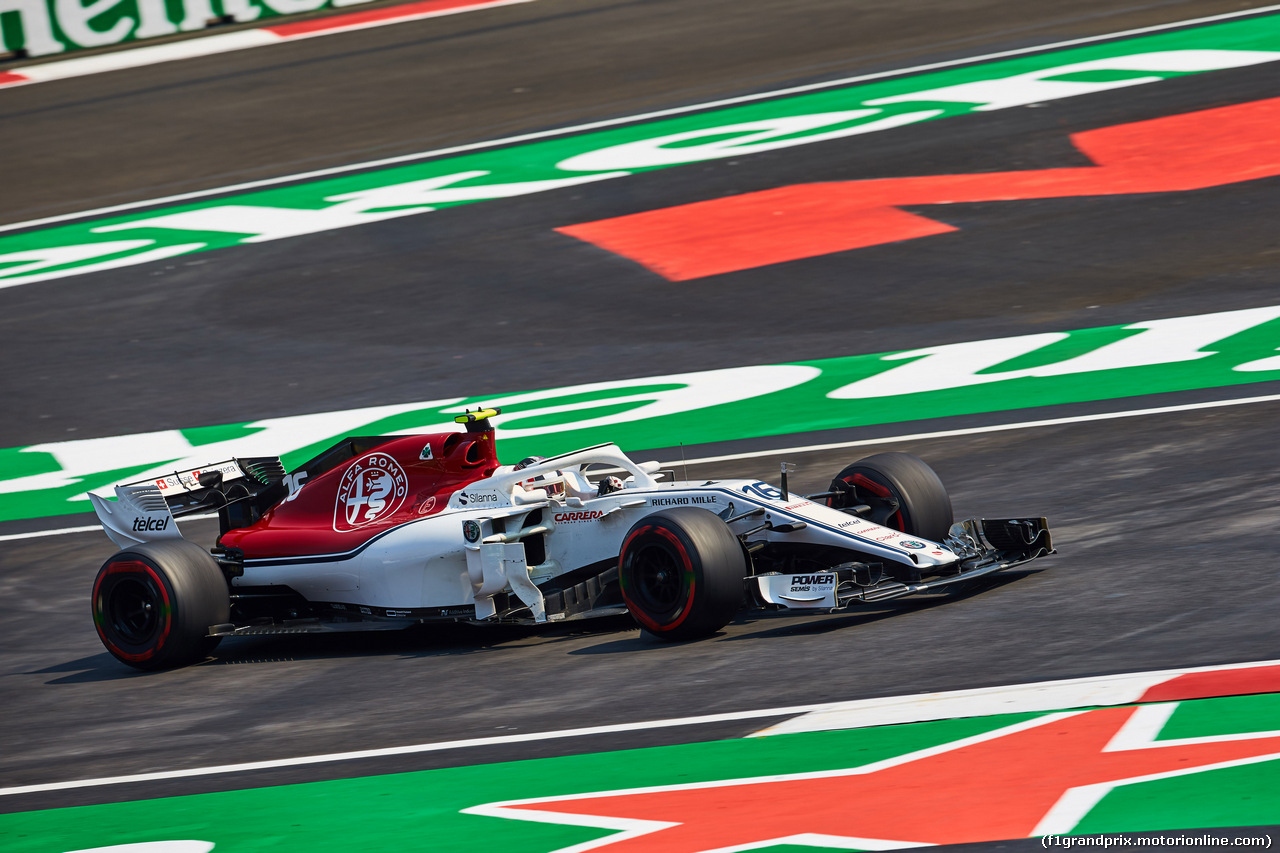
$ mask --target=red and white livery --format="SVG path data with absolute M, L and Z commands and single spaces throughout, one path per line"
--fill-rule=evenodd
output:
M 121 550 L 107 560 L 94 583 L 93 612 L 99 636 L 112 655 L 138 668 L 163 668 L 203 659 L 224 636 L 284 632 L 394 628 L 431 620 L 539 623 L 629 612 L 643 628 L 662 638 L 686 641 L 717 632 L 745 607 L 828 612 L 855 604 L 942 590 L 1054 552 L 1046 521 L 1039 517 L 953 522 L 950 501 L 935 472 L 915 456 L 884 452 L 846 466 L 822 494 L 799 496 L 787 491 L 785 464 L 778 486 L 755 480 L 669 481 L 657 462 L 635 463 L 612 443 L 508 466 L 499 463 L 490 409 L 462 415 L 463 432 L 348 438 L 290 473 L 274 458 L 234 459 L 154 480 L 115 487 L 116 500 L 92 499 L 105 531 Z M 221 536 L 210 551 L 182 538 L 174 518 L 217 510 Z

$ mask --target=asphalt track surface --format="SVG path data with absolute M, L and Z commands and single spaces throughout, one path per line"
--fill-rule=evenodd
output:
M 675 285 L 553 227 L 798 182 L 1080 165 L 1067 133 L 1274 96 L 1280 76 L 1267 64 L 719 162 L 200 256 L 0 291 L 0 446 L 247 420 L 339 408 L 911 347 L 1274 304 L 1278 268 L 1276 178 L 1184 194 L 955 205 L 928 213 L 961 228 L 954 233 Z M 8 786 L 452 739 L 1145 669 L 1280 658 L 1276 439 L 1278 402 L 904 443 L 934 464 L 951 489 L 957 515 L 1046 514 L 1062 553 L 1028 571 L 998 577 L 980 594 L 868 607 L 841 615 L 745 617 L 703 643 L 661 645 L 622 620 L 542 629 L 429 628 L 395 635 L 232 639 L 207 664 L 145 676 L 121 666 L 99 646 L 88 613 L 88 585 L 112 546 L 98 533 L 0 542 L 0 783 Z M 798 84 L 1242 9 L 1240 3 L 949 3 L 587 2 L 543 0 L 538 3 L 8 91 L 0 95 L 0 142 L 6 152 L 4 220 L 9 222 Z M 3 811 L 747 734 L 768 721 L 152 784 L 5 798 Z M 818 490 L 857 451 L 798 454 L 794 490 Z M 882 434 L 1127 407 L 1114 403 L 882 429 Z M 777 476 L 773 457 L 697 468 L 696 476 Z M 1277 392 L 1257 387 L 1142 399 L 1131 407 Z M 751 445 L 690 448 L 691 457 L 751 449 Z

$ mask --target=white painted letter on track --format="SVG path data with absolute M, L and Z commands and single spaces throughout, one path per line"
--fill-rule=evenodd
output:
M 1216 354 L 1207 348 L 1217 342 L 1280 317 L 1280 305 L 1271 307 L 1141 322 L 1122 327 L 1139 332 L 1067 360 L 1037 367 L 1003 371 L 994 370 L 1000 365 L 1067 338 L 1065 333 L 1048 333 L 930 347 L 884 356 L 882 360 L 909 362 L 842 387 L 827 395 L 834 399 L 862 399 L 938 391 L 1017 379 L 1056 376 L 1193 361 Z
M 1280 59 L 1280 53 L 1264 51 L 1215 50 L 1176 50 L 1114 57 L 1070 64 L 998 79 L 978 81 L 866 101 L 870 105 L 939 101 L 975 104 L 975 111 L 989 111 L 1055 100 L 1159 81 L 1168 76 L 1241 67 Z M 1095 74 L 1099 72 L 1134 73 L 1132 77 L 1107 80 L 1074 80 L 1053 79 L 1077 75 Z
M 573 171 L 627 170 L 662 167 L 751 154 L 869 133 L 906 125 L 938 116 L 943 111 L 934 110 L 892 115 L 870 122 L 850 123 L 881 114 L 879 109 L 858 109 L 849 111 L 783 117 L 683 132 L 617 145 L 573 156 L 558 163 L 558 168 Z M 795 135 L 833 127 L 837 128 L 802 136 Z M 705 141 L 700 144 L 691 144 L 701 139 Z

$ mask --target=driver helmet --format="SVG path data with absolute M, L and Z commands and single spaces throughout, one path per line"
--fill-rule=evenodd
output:
M 544 489 L 549 497 L 556 497 L 563 496 L 565 492 L 565 485 L 562 472 L 557 470 L 552 474 L 541 474 L 519 483 L 520 487 L 526 491 L 530 491 L 534 489 Z M 546 460 L 543 456 L 529 456 L 514 465 L 513 470 L 522 470 Z

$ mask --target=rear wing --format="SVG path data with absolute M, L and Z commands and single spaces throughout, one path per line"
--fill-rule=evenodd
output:
M 201 476 L 216 473 L 220 474 L 223 483 L 242 478 L 246 475 L 237 460 L 231 459 L 198 468 L 172 473 L 153 480 L 124 484 L 126 486 L 142 486 L 153 485 L 177 513 L 182 514 L 181 509 L 184 505 L 192 502 L 197 493 L 205 489 L 200 483 Z
M 255 457 L 243 459 L 231 459 L 150 479 L 114 486 L 116 500 L 105 499 L 90 493 L 89 498 L 108 537 L 121 549 L 153 539 L 182 538 L 174 522 L 177 518 L 202 512 L 218 511 L 221 532 L 253 523 L 264 511 L 286 495 L 285 471 L 279 457 Z

